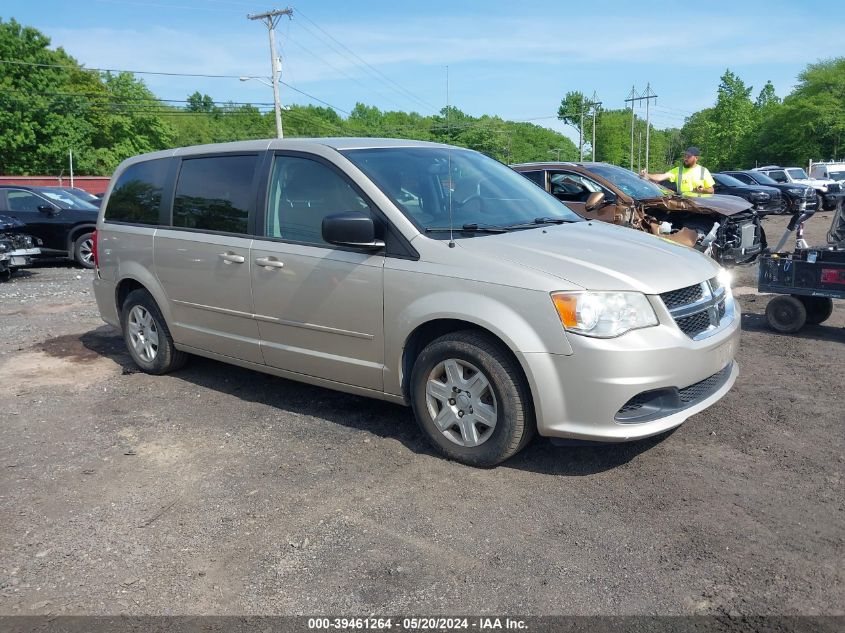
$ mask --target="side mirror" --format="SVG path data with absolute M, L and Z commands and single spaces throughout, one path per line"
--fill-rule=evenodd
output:
M 385 246 L 384 241 L 375 239 L 375 228 L 372 218 L 359 212 L 344 212 L 323 217 L 321 229 L 323 241 L 340 246 L 346 246 L 370 250 L 378 250 Z
M 605 194 L 602 192 L 592 192 L 588 197 L 585 203 L 585 210 L 590 211 L 594 210 L 601 206 L 605 203 Z
M 50 205 L 44 204 L 37 207 L 39 211 L 45 213 L 49 215 L 54 215 L 58 213 L 58 209 Z

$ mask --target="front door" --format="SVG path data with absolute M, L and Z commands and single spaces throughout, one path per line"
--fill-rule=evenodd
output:
M 383 338 L 383 254 L 339 248 L 322 241 L 321 222 L 326 215 L 349 211 L 371 213 L 370 205 L 348 179 L 333 166 L 315 157 L 279 154 L 274 159 L 264 220 L 251 249 L 250 260 L 255 313 L 261 338 L 261 348 L 265 364 L 281 369 L 379 391 L 383 388 L 384 347 Z
M 250 285 L 250 248 L 252 241 L 249 219 L 255 204 L 255 187 L 258 155 L 227 155 L 186 159 L 181 162 L 172 210 L 172 228 L 159 227 L 154 238 L 155 270 L 167 296 L 171 315 L 171 329 L 177 343 L 255 363 L 262 363 L 257 323 L 253 317 L 253 306 Z
M 549 187 L 552 194 L 581 216 L 591 220 L 595 220 L 610 223 L 615 223 L 617 212 L 617 206 L 615 202 L 611 202 L 593 210 L 586 210 L 586 200 L 593 192 L 603 192 L 608 199 L 615 198 L 612 193 L 593 180 L 581 174 L 567 171 L 555 171 L 549 173 Z
M 42 240 L 44 249 L 56 250 L 66 253 L 68 249 L 67 236 L 62 217 L 62 210 L 44 198 L 30 191 L 21 189 L 4 189 L 5 196 L 0 213 L 13 217 L 27 224 L 25 232 Z

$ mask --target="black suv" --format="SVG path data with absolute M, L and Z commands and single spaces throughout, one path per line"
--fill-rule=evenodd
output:
M 781 193 L 786 204 L 783 212 L 791 214 L 800 211 L 816 211 L 818 204 L 816 192 L 812 186 L 800 183 L 778 182 L 766 174 L 759 171 L 749 170 L 735 170 L 720 172 L 733 177 L 744 184 L 753 185 L 762 185 L 777 188 Z
M 746 199 L 754 205 L 754 209 L 760 217 L 770 214 L 782 213 L 785 206 L 780 191 L 772 187 L 757 185 L 748 185 L 725 173 L 714 173 L 712 175 L 715 182 L 714 189 L 715 194 L 733 195 Z
M 42 240 L 41 255 L 51 257 L 69 257 L 85 268 L 94 268 L 92 234 L 95 228 L 98 211 L 97 207 L 69 194 L 49 188 L 9 185 L 0 187 L 0 214 L 16 218 L 25 223 L 25 232 Z

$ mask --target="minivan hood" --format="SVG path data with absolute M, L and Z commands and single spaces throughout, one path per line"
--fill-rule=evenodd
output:
M 495 270 L 495 262 L 503 260 L 542 272 L 588 290 L 637 291 L 649 294 L 657 294 L 699 283 L 716 275 L 720 268 L 713 260 L 693 249 L 650 234 L 605 223 L 584 221 L 570 224 L 545 226 L 540 228 L 514 231 L 508 233 L 458 240 L 459 247 L 490 261 L 490 270 Z
M 719 194 L 710 194 L 688 193 L 681 196 L 676 195 L 638 200 L 649 206 L 659 207 L 668 212 L 704 212 L 708 214 L 715 214 L 725 216 L 730 216 L 754 207 L 752 203 L 738 196 Z

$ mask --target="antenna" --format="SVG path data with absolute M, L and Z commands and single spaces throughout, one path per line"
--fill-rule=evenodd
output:
M 453 186 L 451 164 L 451 144 L 450 121 L 449 86 L 449 68 L 447 64 L 446 69 L 446 112 L 447 136 L 449 140 L 449 144 L 447 148 L 448 178 L 449 188 L 448 186 L 449 196 L 449 227 L 450 231 L 449 248 L 455 248 L 455 243 L 453 237 L 452 197 Z

